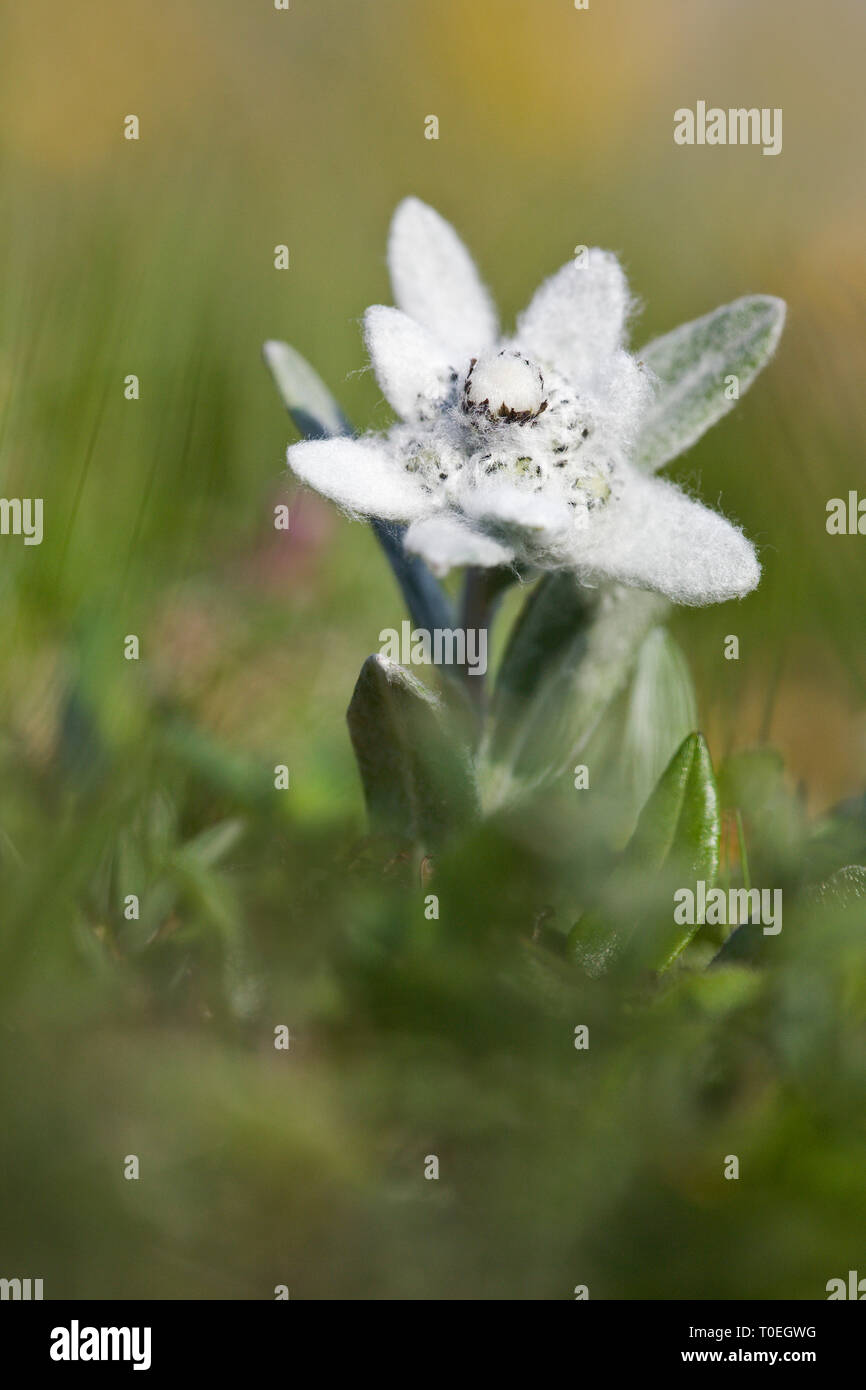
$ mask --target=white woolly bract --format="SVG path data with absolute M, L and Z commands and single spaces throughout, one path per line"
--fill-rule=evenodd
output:
M 389 261 L 398 309 L 375 305 L 365 314 L 365 339 L 378 383 L 400 420 L 385 435 L 306 442 L 289 448 L 289 463 L 298 476 L 350 512 L 409 524 L 404 544 L 440 574 L 462 564 L 489 567 L 516 563 L 571 570 L 586 585 L 611 581 L 657 592 L 681 604 L 705 604 L 742 596 L 756 586 L 761 572 L 753 547 L 738 528 L 662 480 L 646 476 L 631 464 L 637 450 L 648 451 L 646 421 L 657 417 L 656 395 L 671 388 L 625 349 L 624 335 L 631 302 L 625 277 L 615 255 L 593 248 L 542 284 L 507 341 L 499 339 L 495 311 L 467 250 L 448 223 L 421 202 L 411 198 L 399 206 L 390 231 Z M 766 341 L 775 346 L 771 325 L 750 330 L 740 303 L 730 307 L 736 321 L 698 320 L 691 333 L 699 344 L 711 333 L 734 351 L 749 352 L 753 375 Z M 668 377 L 689 332 L 660 340 L 650 359 Z M 688 379 L 689 437 L 696 437 L 705 378 L 697 367 Z M 665 442 L 654 423 L 654 449 Z

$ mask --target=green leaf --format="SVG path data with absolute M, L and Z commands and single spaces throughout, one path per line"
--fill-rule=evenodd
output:
M 564 573 L 545 577 L 533 592 L 513 630 L 500 669 L 491 710 L 491 721 L 483 749 L 485 797 L 491 807 L 502 804 L 518 793 L 540 785 L 562 773 L 586 743 L 616 695 L 624 688 L 643 639 L 663 618 L 669 605 L 660 597 L 635 589 L 586 590 Z
M 746 296 L 651 342 L 640 354 L 642 362 L 659 380 L 657 395 L 642 424 L 634 462 L 644 472 L 654 472 L 696 442 L 710 426 L 731 410 L 736 402 L 726 394 L 726 377 L 737 376 L 739 396 L 743 394 L 774 353 L 784 324 L 786 307 L 783 301 L 770 296 Z
M 679 924 L 674 921 L 671 885 L 690 887 L 700 879 L 711 887 L 718 871 L 721 822 L 718 791 L 708 749 L 701 734 L 692 732 L 679 746 L 643 809 L 633 835 L 606 888 L 604 904 L 585 913 L 568 936 L 569 953 L 592 977 L 602 974 L 629 951 L 639 966 L 661 971 L 671 964 L 699 929 L 699 924 Z M 646 904 L 650 915 L 641 935 L 637 929 Z
M 569 574 L 552 573 L 541 580 L 527 599 L 513 628 L 500 666 L 490 712 L 505 724 L 532 697 L 548 673 L 570 652 L 574 661 L 585 648 L 589 626 L 598 607 L 598 591 L 580 587 Z
M 363 785 L 372 828 L 432 848 L 447 838 L 450 832 L 476 815 L 477 797 L 468 753 L 446 731 L 442 718 L 443 703 L 405 669 L 379 655 L 371 655 L 363 665 L 347 713 L 348 726 Z
M 709 752 L 702 734 L 692 733 L 683 740 L 644 807 L 626 853 L 628 868 L 656 874 L 673 858 L 684 871 L 711 884 L 718 871 L 720 831 L 719 797 Z
M 682 741 L 698 726 L 696 695 L 688 663 L 680 647 L 664 627 L 656 627 L 645 638 L 639 650 L 625 710 L 624 725 L 618 745 L 620 800 L 623 807 L 622 840 L 633 831 L 639 811 Z
M 244 820 L 238 818 L 229 818 L 208 827 L 184 844 L 180 852 L 194 861 L 203 868 L 210 868 L 214 866 L 229 853 L 241 837 L 245 828 Z

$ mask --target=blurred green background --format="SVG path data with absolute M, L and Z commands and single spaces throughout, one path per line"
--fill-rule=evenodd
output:
M 444 872 L 459 907 L 439 930 L 426 923 L 400 864 L 370 842 L 343 715 L 361 662 L 405 614 L 372 532 L 288 484 L 282 468 L 291 429 L 259 358 L 264 338 L 287 338 L 317 367 L 359 428 L 389 419 L 363 355 L 358 321 L 367 304 L 390 301 L 383 250 L 392 209 L 408 193 L 432 202 L 465 236 L 508 321 L 579 242 L 616 249 L 643 304 L 636 344 L 749 291 L 783 296 L 790 313 L 779 356 L 740 405 L 671 471 L 743 525 L 760 546 L 765 579 L 747 602 L 675 616 L 714 759 L 770 740 L 785 758 L 787 794 L 812 817 L 865 787 L 863 540 L 825 534 L 826 501 L 861 485 L 866 405 L 862 8 L 852 0 L 592 2 L 584 13 L 565 0 L 295 0 L 281 13 L 266 0 L 85 0 L 73 7 L 37 0 L 0 10 L 0 456 L 4 496 L 45 498 L 44 544 L 0 537 L 0 757 L 2 1092 L 0 1275 L 44 1277 L 47 1297 L 270 1297 L 281 1282 L 297 1297 L 567 1297 L 578 1282 L 600 1297 L 821 1297 L 825 1281 L 862 1261 L 864 1136 L 854 1097 L 865 1076 L 861 933 L 842 911 L 831 947 L 792 925 L 773 976 L 730 967 L 699 993 L 690 979 L 637 1019 L 613 990 L 575 982 L 502 926 L 513 906 L 575 901 L 588 857 L 564 809 L 539 859 L 539 826 L 490 829 Z M 677 147 L 673 111 L 697 102 L 784 108 L 784 149 Z M 598 1029 L 591 1065 L 576 1060 L 569 1034 L 583 1021 Z M 749 1182 L 718 1182 L 727 1152 L 749 1154 Z M 292 531 L 273 531 L 272 506 L 292 499 Z M 271 790 L 275 763 L 291 768 L 291 792 Z M 439 1154 L 443 1180 L 423 1182 L 423 1157 Z M 140 893 L 142 921 L 124 921 L 123 897 Z M 789 865 L 802 846 L 799 828 L 776 851 Z M 290 1052 L 273 1050 L 275 1024 L 292 1027 Z M 141 1157 L 140 1182 L 122 1180 L 125 1154 Z M 127 633 L 140 636 L 142 660 L 122 659 Z M 740 635 L 740 663 L 721 656 L 729 632 Z M 128 113 L 140 117 L 140 141 L 122 139 Z M 290 246 L 290 270 L 273 269 L 276 244 Z M 123 399 L 127 374 L 140 376 L 140 401 Z M 423 139 L 427 114 L 440 118 L 440 140 Z

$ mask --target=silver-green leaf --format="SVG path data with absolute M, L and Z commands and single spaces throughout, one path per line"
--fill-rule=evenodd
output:
M 678 644 L 664 627 L 655 627 L 641 645 L 629 691 L 619 749 L 624 817 L 629 817 L 628 831 L 633 830 L 638 814 L 676 750 L 698 724 L 697 698 L 687 660 Z
M 703 317 L 683 325 L 646 345 L 639 357 L 658 382 L 655 400 L 644 418 L 635 456 L 636 465 L 644 472 L 654 472 L 695 443 L 713 424 L 729 411 L 773 355 L 785 321 L 785 302 L 770 295 L 746 296 Z
M 595 591 L 582 590 L 571 576 L 555 574 L 544 578 L 530 599 L 515 628 L 502 663 L 491 714 L 491 723 L 482 751 L 484 800 L 490 809 L 559 776 L 588 741 L 615 697 L 624 689 L 646 634 L 665 619 L 667 601 L 647 592 L 615 586 Z
M 270 370 L 282 400 L 301 435 L 308 439 L 319 439 L 351 433 L 351 427 L 325 383 L 303 356 L 285 342 L 270 340 L 263 345 L 263 357 Z

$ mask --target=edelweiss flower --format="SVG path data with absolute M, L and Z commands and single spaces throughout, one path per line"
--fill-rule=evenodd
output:
M 631 302 L 624 274 L 614 254 L 595 249 L 567 265 L 540 287 L 509 338 L 500 337 L 495 310 L 465 247 L 449 224 L 425 204 L 410 198 L 399 206 L 391 228 L 388 258 L 397 308 L 374 306 L 365 313 L 366 344 L 382 391 L 401 420 L 386 435 L 306 441 L 288 449 L 288 462 L 298 477 L 351 513 L 408 524 L 403 544 L 440 574 L 457 565 L 518 565 L 571 570 L 584 585 L 615 581 L 661 593 L 682 604 L 706 604 L 744 595 L 756 586 L 761 572 L 753 547 L 738 528 L 668 483 L 641 472 L 633 462 L 642 424 L 653 415 L 654 378 L 622 345 Z

